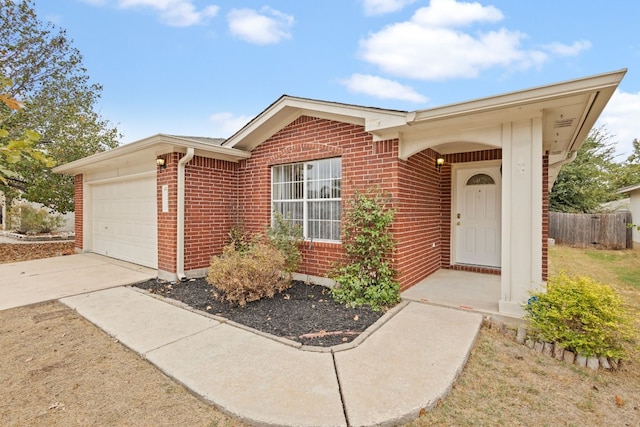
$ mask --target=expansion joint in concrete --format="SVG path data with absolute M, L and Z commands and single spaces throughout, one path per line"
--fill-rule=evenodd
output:
M 336 364 L 335 353 L 331 352 L 332 359 L 335 373 L 337 381 L 340 398 L 344 416 L 347 427 L 351 426 L 348 415 L 345 403 L 342 386 L 338 369 Z

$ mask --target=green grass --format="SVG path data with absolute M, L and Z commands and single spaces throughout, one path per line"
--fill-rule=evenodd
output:
M 627 285 L 640 289 L 640 256 L 638 251 L 607 251 L 587 250 L 584 254 L 595 262 L 600 263 L 607 267 L 616 277 L 619 281 Z

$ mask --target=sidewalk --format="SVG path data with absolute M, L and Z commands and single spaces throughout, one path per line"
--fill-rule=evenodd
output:
M 61 301 L 155 365 L 178 382 L 230 414 L 252 424 L 294 426 L 346 426 L 397 425 L 416 418 L 422 408 L 429 409 L 448 394 L 454 381 L 463 368 L 481 325 L 482 318 L 480 314 L 410 302 L 393 315 L 384 315 L 377 329 L 354 349 L 306 351 L 265 336 L 176 306 L 132 288 L 119 287 L 65 298 Z

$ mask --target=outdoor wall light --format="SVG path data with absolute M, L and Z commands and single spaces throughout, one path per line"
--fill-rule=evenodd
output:
M 166 162 L 164 158 L 162 157 L 157 157 L 156 162 L 157 166 L 160 168 L 166 168 Z
M 440 172 L 443 164 L 445 163 L 445 159 L 441 157 L 438 157 L 435 162 L 435 167 L 438 172 Z

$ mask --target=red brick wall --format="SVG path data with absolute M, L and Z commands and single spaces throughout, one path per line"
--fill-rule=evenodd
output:
M 237 176 L 238 163 L 196 156 L 185 167 L 185 259 L 184 263 L 186 271 L 209 267 L 211 255 L 222 253 L 223 246 L 228 242 L 229 233 L 235 222 L 235 208 L 237 197 Z
M 74 227 L 75 235 L 75 241 L 74 246 L 79 249 L 83 249 L 83 174 L 79 174 L 74 176 L 74 189 L 75 223 Z
M 397 141 L 372 142 L 372 135 L 365 132 L 361 126 L 302 116 L 281 130 L 252 151 L 251 158 L 241 162 L 239 172 L 239 203 L 238 207 L 244 218 L 247 229 L 252 232 L 261 232 L 269 225 L 271 214 L 271 166 L 281 164 L 336 157 L 342 157 L 342 192 L 343 206 L 357 188 L 363 190 L 372 185 L 380 183 L 383 189 L 390 191 L 397 189 Z M 300 273 L 320 276 L 324 276 L 330 266 L 342 256 L 342 248 L 340 243 L 314 242 L 311 247 L 308 242 L 302 245 L 303 263 L 300 269 Z
M 395 224 L 392 229 L 396 243 L 394 262 L 402 289 L 406 289 L 441 268 L 451 268 L 451 206 L 452 164 L 457 163 L 501 159 L 502 153 L 500 149 L 446 155 L 442 171 L 435 169 L 436 152 L 429 149 L 411 156 L 407 161 L 398 160 L 398 140 L 374 142 L 361 126 L 302 116 L 265 141 L 252 151 L 251 158 L 238 163 L 195 157 L 186 167 L 185 248 L 185 270 L 207 268 L 211 255 L 220 254 L 232 227 L 241 221 L 248 232 L 263 232 L 269 224 L 271 215 L 271 166 L 281 164 L 336 157 L 342 158 L 342 188 L 343 210 L 355 190 L 363 190 L 378 184 L 392 195 L 392 202 L 397 211 Z M 182 154 L 167 154 L 167 168 L 158 170 L 158 263 L 161 270 L 175 272 L 177 183 L 177 163 Z M 317 242 L 302 244 L 303 262 L 299 272 L 322 277 L 342 255 L 341 243 Z M 543 240 L 543 277 L 547 274 L 548 197 L 547 192 L 548 158 L 544 159 Z M 169 213 L 161 212 L 161 188 L 163 184 L 169 185 Z M 478 269 L 479 272 L 499 274 L 499 269 Z
M 397 207 L 395 225 L 393 230 L 396 241 L 396 266 L 401 274 L 399 278 L 402 291 L 408 288 L 439 269 L 441 264 L 441 193 L 440 189 L 441 175 L 435 168 L 435 160 L 439 154 L 429 149 L 413 155 L 406 161 L 401 161 L 398 170 Z
M 157 168 L 157 210 L 158 232 L 158 269 L 166 272 L 175 273 L 177 268 L 176 259 L 177 233 L 176 229 L 177 225 L 177 164 L 182 155 L 178 153 L 165 154 L 166 168 Z M 168 185 L 168 212 L 162 212 L 162 185 Z

